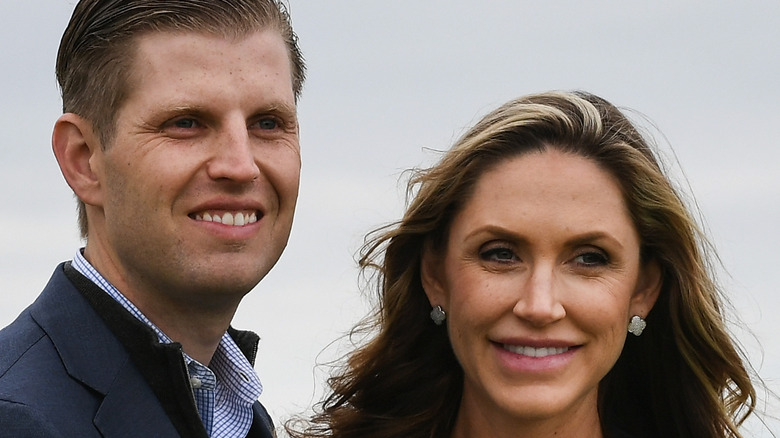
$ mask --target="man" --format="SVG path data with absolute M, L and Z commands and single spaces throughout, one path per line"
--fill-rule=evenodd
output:
M 52 145 L 62 173 L 78 199 L 80 228 L 87 245 L 70 262 L 59 265 L 40 297 L 0 334 L 0 435 L 18 437 L 273 437 L 272 421 L 257 399 L 263 389 L 252 367 L 258 336 L 228 327 L 240 301 L 274 266 L 287 243 L 298 193 L 300 162 L 296 105 L 306 70 L 286 10 L 277 0 L 81 0 L 62 38 L 57 61 L 57 76 L 62 91 L 64 112 L 53 128 Z

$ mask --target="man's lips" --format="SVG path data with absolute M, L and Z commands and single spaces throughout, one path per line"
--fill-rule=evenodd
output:
M 256 210 L 238 210 L 234 211 L 222 210 L 205 210 L 189 214 L 189 216 L 196 221 L 213 222 L 231 226 L 243 226 L 255 223 L 262 214 Z

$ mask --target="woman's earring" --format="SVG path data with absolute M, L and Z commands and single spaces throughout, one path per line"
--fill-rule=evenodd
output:
M 631 319 L 628 328 L 628 332 L 636 336 L 640 336 L 647 325 L 645 320 L 641 317 L 635 314 Z
M 435 305 L 429 314 L 431 318 L 436 325 L 440 325 L 444 322 L 446 318 L 446 314 L 444 310 L 440 305 Z

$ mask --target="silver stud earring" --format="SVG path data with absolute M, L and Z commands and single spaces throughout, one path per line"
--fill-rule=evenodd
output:
M 431 318 L 436 325 L 440 325 L 444 322 L 446 318 L 446 314 L 444 310 L 440 305 L 435 305 L 429 314 Z
M 628 332 L 632 334 L 637 337 L 641 335 L 643 331 L 646 327 L 646 321 L 641 317 L 635 314 L 631 319 L 628 328 Z

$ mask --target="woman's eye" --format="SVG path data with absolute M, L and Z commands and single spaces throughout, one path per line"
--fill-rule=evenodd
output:
M 579 255 L 574 259 L 576 263 L 584 266 L 591 267 L 603 266 L 607 264 L 609 260 L 606 255 L 600 252 L 591 251 Z
M 504 263 L 513 261 L 517 259 L 516 255 L 514 253 L 511 249 L 507 248 L 499 247 L 495 247 L 481 252 L 480 257 L 484 260 L 489 261 L 500 262 Z

